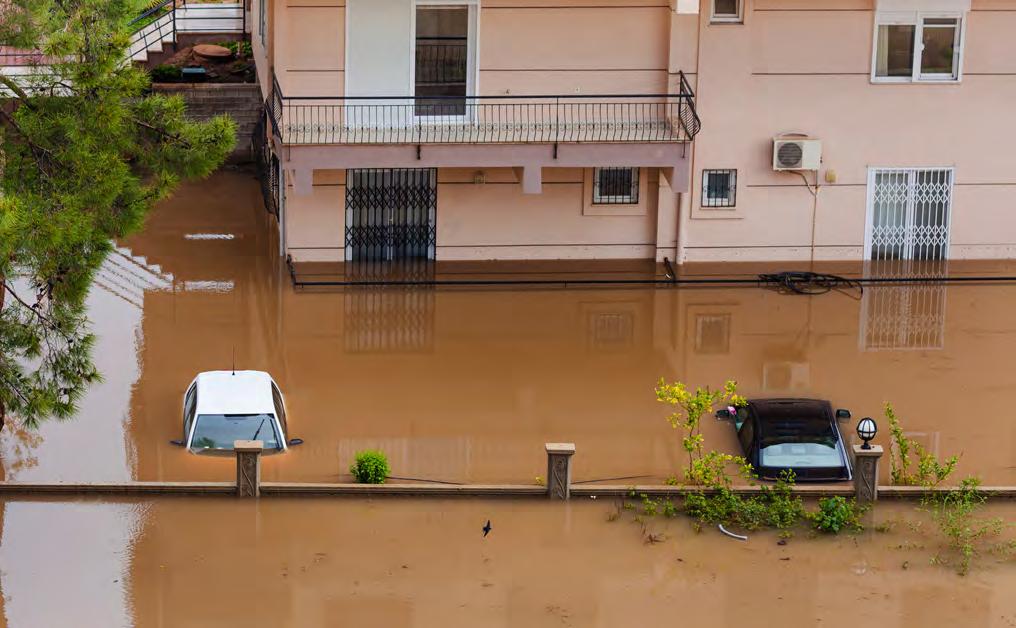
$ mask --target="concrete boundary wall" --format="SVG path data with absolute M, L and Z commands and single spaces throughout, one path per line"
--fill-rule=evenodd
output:
M 94 483 L 42 482 L 0 482 L 0 495 L 146 495 L 169 494 L 194 495 L 233 495 L 243 498 L 258 498 L 262 496 L 342 496 L 489 497 L 536 497 L 562 501 L 574 498 L 673 497 L 695 493 L 716 494 L 718 490 L 692 486 L 592 484 L 576 484 L 572 482 L 571 463 L 576 450 L 574 443 L 548 443 L 544 445 L 547 458 L 547 475 L 545 485 L 495 484 L 402 483 L 384 484 L 261 482 L 262 441 L 235 441 L 236 480 L 232 482 L 151 482 Z M 855 446 L 855 483 L 795 485 L 791 490 L 794 495 L 806 498 L 838 496 L 855 497 L 861 503 L 871 503 L 880 498 L 915 499 L 929 494 L 950 492 L 957 487 L 877 486 L 878 461 L 883 452 L 881 446 L 869 447 Z M 989 498 L 1016 498 L 1016 486 L 990 486 L 977 489 Z M 759 485 L 731 486 L 731 492 L 744 496 L 760 495 L 767 487 Z
M 302 483 L 266 482 L 260 485 L 262 496 L 356 496 L 473 497 L 547 497 L 548 490 L 546 486 L 507 484 L 400 484 Z M 122 483 L 0 482 L 0 497 L 15 495 L 103 495 L 107 496 L 168 495 L 236 495 L 236 484 L 232 482 L 130 482 Z M 702 492 L 708 494 L 715 491 L 693 487 L 658 485 L 571 485 L 571 498 L 625 497 L 634 492 L 639 498 L 643 494 L 654 497 L 680 497 L 690 493 Z M 855 495 L 852 485 L 797 485 L 792 490 L 792 494 L 807 498 Z M 879 486 L 879 499 L 917 499 L 929 492 L 922 487 L 910 486 Z M 983 486 L 978 490 L 990 498 L 1016 498 L 1016 486 Z M 760 494 L 762 486 L 732 486 L 732 493 L 747 496 Z M 948 492 L 956 487 L 939 487 L 930 491 L 936 493 Z

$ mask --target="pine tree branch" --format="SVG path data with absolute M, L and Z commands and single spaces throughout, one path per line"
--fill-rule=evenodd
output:
M 25 106 L 34 109 L 34 105 L 30 101 L 30 97 L 15 81 L 5 74 L 0 73 L 0 83 L 12 91 Z
M 164 138 L 168 139 L 180 144 L 189 149 L 193 147 L 191 143 L 183 138 L 180 134 L 174 134 L 169 132 L 164 129 L 157 127 L 132 116 L 131 120 L 140 127 L 156 132 Z

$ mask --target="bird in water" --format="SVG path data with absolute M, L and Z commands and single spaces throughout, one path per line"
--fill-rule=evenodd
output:
M 483 528 L 482 527 L 483 532 L 483 536 L 485 537 L 489 534 L 492 529 L 491 522 L 492 521 L 488 520 Z

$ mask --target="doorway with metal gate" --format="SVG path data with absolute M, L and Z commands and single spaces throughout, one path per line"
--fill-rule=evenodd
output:
M 435 259 L 436 243 L 437 169 L 349 169 L 346 176 L 345 259 L 349 262 L 390 262 L 406 260 L 428 261 Z
M 871 168 L 868 174 L 868 204 L 865 246 L 865 259 L 877 262 L 892 260 L 934 261 L 948 259 L 949 229 L 952 211 L 953 172 L 951 168 L 929 169 L 907 168 Z

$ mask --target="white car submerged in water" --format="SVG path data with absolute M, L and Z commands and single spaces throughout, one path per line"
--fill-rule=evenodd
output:
M 263 442 L 265 454 L 283 453 L 292 445 L 302 444 L 300 439 L 287 440 L 287 425 L 285 405 L 280 389 L 268 373 L 257 371 L 211 371 L 200 373 L 188 388 L 184 396 L 183 411 L 183 439 L 172 443 L 185 447 L 193 454 L 231 454 L 236 440 L 259 440 Z

